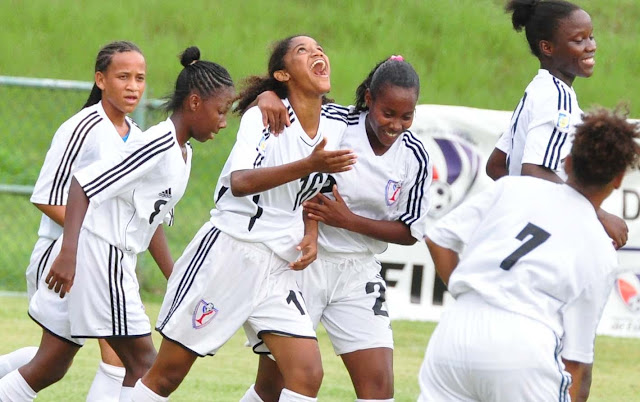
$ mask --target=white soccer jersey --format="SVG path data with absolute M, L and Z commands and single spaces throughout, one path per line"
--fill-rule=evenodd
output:
M 555 172 L 561 179 L 566 180 L 567 176 L 564 170 L 564 160 L 570 151 L 573 141 L 575 126 L 581 123 L 583 113 L 578 104 L 577 96 L 572 87 L 550 74 L 548 70 L 540 69 L 538 73 L 527 87 L 524 95 L 521 99 L 512 116 L 509 130 L 503 134 L 496 147 L 507 153 L 507 163 L 510 175 L 520 175 L 522 164 L 527 163 L 543 166 Z
M 588 363 L 592 361 L 596 327 L 612 286 L 617 262 L 616 254 L 611 242 L 598 219 L 593 205 L 582 195 L 566 184 L 558 184 L 531 177 L 506 177 L 497 181 L 496 186 L 468 200 L 427 231 L 427 236 L 438 245 L 460 252 L 466 246 L 460 262 L 451 276 L 448 288 L 454 297 L 469 292 L 477 292 L 488 304 L 532 318 L 550 327 L 564 343 L 562 355 L 566 359 Z
M 32 203 L 64 206 L 67 202 L 68 192 L 72 175 L 79 169 L 89 164 L 102 159 L 114 152 L 118 152 L 124 148 L 125 143 L 118 133 L 115 127 L 106 114 L 100 102 L 82 110 L 63 123 L 55 133 L 50 147 L 47 153 L 31 198 Z M 38 236 L 56 240 L 62 233 L 62 227 L 47 216 L 42 213 Z M 130 130 L 129 138 L 133 139 L 138 136 L 141 131 L 133 121 L 126 117 Z
M 240 240 L 251 242 L 262 242 L 284 260 L 295 261 L 300 253 L 296 249 L 303 236 L 303 226 L 301 204 L 316 195 L 325 184 L 328 174 L 316 173 L 258 194 L 242 197 L 234 197 L 230 190 L 230 177 L 233 171 L 276 166 L 299 160 L 308 157 L 324 136 L 327 138 L 326 150 L 337 150 L 347 124 L 347 110 L 340 106 L 331 104 L 323 105 L 317 135 L 311 139 L 302 128 L 288 100 L 284 99 L 291 121 L 291 126 L 286 128 L 284 133 L 276 137 L 263 127 L 261 114 L 258 107 L 251 108 L 243 115 L 235 144 L 224 166 L 216 187 L 215 196 L 216 208 L 211 211 L 211 222 L 222 231 Z
M 136 139 L 131 140 L 125 151 L 108 160 L 95 163 L 77 172 L 75 176 L 91 201 L 84 221 L 83 227 L 112 245 L 126 252 L 139 253 L 147 249 L 150 241 L 158 225 L 173 213 L 172 208 L 184 194 L 190 174 L 192 153 L 190 143 L 186 144 L 187 156 L 184 160 L 181 148 L 176 138 L 175 128 L 171 120 L 168 119 L 150 128 Z
M 358 161 L 350 171 L 331 176 L 330 180 L 337 185 L 338 191 L 353 213 L 370 219 L 392 221 L 399 220 L 409 226 L 413 237 L 421 241 L 425 235 L 427 214 L 429 208 L 428 189 L 432 180 L 432 170 L 430 158 L 422 142 L 411 131 L 405 131 L 383 155 L 375 155 L 368 140 L 365 125 L 365 120 L 368 112 L 357 113 L 352 109 L 349 114 L 351 123 L 345 133 L 340 147 L 353 150 L 358 157 Z M 369 253 L 378 254 L 386 251 L 387 243 L 364 235 L 320 223 L 318 244 L 326 251 L 345 253 Z M 329 197 L 333 198 L 330 185 L 322 191 Z

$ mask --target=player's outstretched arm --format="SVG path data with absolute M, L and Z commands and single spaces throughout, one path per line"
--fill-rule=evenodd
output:
M 335 200 L 333 200 L 321 194 L 317 195 L 317 202 L 313 200 L 304 202 L 303 204 L 305 215 L 311 219 L 336 227 L 362 234 L 381 241 L 404 245 L 413 245 L 417 240 L 412 236 L 410 228 L 402 222 L 398 221 L 390 221 L 369 219 L 356 214 L 351 211 L 344 200 L 339 193 L 336 185 L 334 185 L 332 190 Z
M 164 231 L 162 223 L 157 228 L 149 244 L 148 250 L 166 279 L 168 279 L 171 274 L 173 268 L 174 262 L 169 249 L 167 240 Z
M 628 227 L 625 221 L 621 218 L 607 212 L 600 207 L 597 212 L 598 219 L 599 219 L 605 230 L 614 243 L 614 247 L 618 249 L 624 246 L 628 239 Z
M 563 183 L 564 181 L 553 171 L 543 166 L 533 164 L 529 163 L 522 163 L 521 176 L 531 176 L 543 179 L 549 181 L 557 183 Z
M 53 263 L 49 273 L 45 280 L 49 288 L 60 294 L 61 299 L 64 295 L 70 291 L 73 283 L 76 267 L 76 255 L 79 235 L 89 204 L 89 199 L 80 185 L 74 177 L 70 186 L 64 224 L 63 241 L 59 255 Z
M 257 96 L 256 101 L 262 115 L 262 120 L 264 127 L 270 126 L 270 131 L 276 135 L 282 133 L 285 127 L 289 127 L 291 124 L 288 112 L 281 99 L 272 91 L 265 91 Z
M 508 172 L 506 162 L 506 153 L 501 150 L 497 148 L 494 148 L 487 161 L 486 166 L 486 173 L 489 177 L 495 181 L 504 176 L 508 176 Z
M 567 360 L 563 359 L 566 370 L 572 375 L 572 384 L 569 389 L 570 399 L 574 402 L 583 402 L 587 401 L 589 395 L 592 378 L 592 364 L 583 363 L 575 361 Z
M 447 286 L 450 278 L 450 277 L 459 261 L 459 255 L 453 250 L 440 246 L 427 237 L 426 236 L 425 241 L 435 266 L 435 269 L 439 276 Z
M 327 141 L 324 137 L 307 158 L 278 166 L 239 170 L 231 173 L 230 181 L 232 194 L 237 197 L 250 195 L 268 190 L 289 182 L 306 176 L 314 172 L 329 173 L 336 173 L 350 170 L 356 159 L 356 155 L 350 150 L 344 150 L 328 151 L 324 149 Z

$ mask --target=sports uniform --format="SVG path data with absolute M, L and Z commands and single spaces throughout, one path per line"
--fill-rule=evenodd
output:
M 570 151 L 573 141 L 575 126 L 581 123 L 583 113 L 578 104 L 577 96 L 572 87 L 550 74 L 548 70 L 540 69 L 526 89 L 512 116 L 509 130 L 503 133 L 495 147 L 507 154 L 507 164 L 510 175 L 520 175 L 523 162 L 543 166 L 555 172 L 561 179 L 566 180 L 567 176 L 564 170 L 564 160 Z
M 146 250 L 157 226 L 164 221 L 172 219 L 172 209 L 184 193 L 189 178 L 191 163 L 191 148 L 187 142 L 185 160 L 175 135 L 175 128 L 172 121 L 168 119 L 146 131 L 143 135 L 132 139 L 124 151 L 88 166 L 77 172 L 75 176 L 90 201 L 78 240 L 77 265 L 73 290 L 67 296 L 69 308 L 68 314 L 60 314 L 51 307 L 52 298 L 60 298 L 57 294 L 42 286 L 30 303 L 29 314 L 37 322 L 53 334 L 80 345 L 89 337 L 141 336 L 150 334 L 150 324 L 140 300 L 135 272 L 136 254 Z
M 381 267 L 374 255 L 386 251 L 387 243 L 364 235 L 319 223 L 318 259 L 304 270 L 297 272 L 299 282 L 314 327 L 321 321 L 329 334 L 337 355 L 370 348 L 385 347 L 393 348 L 392 332 L 385 300 L 386 283 L 380 274 Z M 358 156 L 358 162 L 351 170 L 331 177 L 341 195 L 353 213 L 370 219 L 394 221 L 399 220 L 409 227 L 413 236 L 418 240 L 424 239 L 429 201 L 427 195 L 432 178 L 430 160 L 422 142 L 409 131 L 405 131 L 383 155 L 375 155 L 366 134 L 365 120 L 369 112 L 358 112 L 351 109 L 348 115 L 349 124 L 340 148 L 352 149 Z M 326 195 L 332 198 L 331 187 L 327 186 Z
M 328 174 L 316 173 L 251 196 L 233 197 L 230 188 L 230 176 L 234 171 L 281 165 L 307 157 L 324 136 L 328 139 L 325 149 L 337 149 L 346 126 L 346 114 L 343 109 L 332 105 L 323 105 L 317 134 L 312 140 L 303 129 L 287 99 L 282 100 L 287 109 L 292 123 L 282 135 L 276 137 L 263 128 L 261 113 L 257 107 L 251 108 L 243 115 L 235 144 L 219 178 L 215 192 L 216 208 L 211 211 L 211 219 L 199 231 L 174 266 L 156 327 L 162 335 L 201 356 L 212 355 L 243 325 L 255 352 L 268 352 L 261 340 L 261 333 L 268 332 L 297 337 L 316 338 L 292 270 L 287 265 L 301 254 L 295 249 L 303 237 L 302 202 L 316 195 L 325 184 Z
M 56 132 L 46 156 L 31 198 L 32 203 L 48 205 L 66 205 L 71 178 L 77 170 L 124 148 L 125 142 L 106 115 L 101 102 L 85 108 L 62 124 Z M 62 227 L 46 215 L 42 214 L 37 241 L 31 256 L 30 262 L 26 272 L 28 296 L 30 300 L 37 288 L 43 272 L 55 259 L 60 250 Z M 134 138 L 139 135 L 140 129 L 131 119 L 125 117 L 130 129 L 128 137 Z
M 568 400 L 568 390 L 571 380 L 560 358 L 585 363 L 592 363 L 596 328 L 613 282 L 617 263 L 615 251 L 590 202 L 570 186 L 528 177 L 506 177 L 496 182 L 496 186 L 467 201 L 427 231 L 427 235 L 434 243 L 459 253 L 465 248 L 461 261 L 451 275 L 448 288 L 457 301 L 443 316 L 429 343 L 419 377 L 422 401 L 470 401 L 474 400 L 513 401 Z

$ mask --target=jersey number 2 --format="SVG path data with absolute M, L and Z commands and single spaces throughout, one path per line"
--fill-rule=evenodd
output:
M 516 239 L 523 241 L 529 234 L 531 238 L 519 247 L 505 259 L 501 262 L 500 267 L 504 270 L 510 270 L 519 259 L 546 241 L 550 236 L 550 234 L 541 228 L 529 222 L 516 237 Z

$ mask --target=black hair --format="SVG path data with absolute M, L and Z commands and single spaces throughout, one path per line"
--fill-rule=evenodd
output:
M 371 71 L 365 80 L 360 84 L 356 90 L 355 108 L 359 111 L 364 111 L 368 110 L 365 100 L 366 89 L 370 90 L 371 98 L 375 99 L 385 85 L 389 85 L 398 86 L 404 88 L 413 88 L 416 92 L 416 97 L 419 97 L 420 83 L 419 78 L 417 73 L 410 63 L 394 58 L 390 58 L 379 62 Z
M 505 11 L 512 14 L 512 24 L 514 29 L 519 32 L 524 28 L 526 36 L 531 51 L 536 57 L 541 58 L 539 43 L 542 40 L 552 41 L 554 37 L 554 34 L 561 20 L 567 17 L 573 12 L 582 9 L 578 6 L 565 0 L 510 0 L 505 7 Z
M 243 80 L 243 84 L 244 88 L 238 96 L 238 102 L 233 111 L 242 115 L 263 91 L 274 91 L 278 97 L 284 100 L 288 95 L 288 90 L 285 83 L 277 80 L 274 76 L 276 71 L 285 69 L 284 59 L 291 45 L 291 42 L 294 38 L 308 35 L 298 34 L 287 37 L 277 42 L 273 45 L 268 64 L 268 72 L 266 76 L 251 76 Z M 323 96 L 323 103 L 327 103 L 333 100 Z
M 178 76 L 173 94 L 169 98 L 165 106 L 166 112 L 172 112 L 181 108 L 184 101 L 192 91 L 197 91 L 200 96 L 205 99 L 214 95 L 220 89 L 234 86 L 231 76 L 225 68 L 214 62 L 200 60 L 200 51 L 198 47 L 192 46 L 184 50 L 180 55 L 180 62 L 184 67 Z
M 631 167 L 638 168 L 640 152 L 640 146 L 637 141 L 640 137 L 640 128 L 638 123 L 632 123 L 625 118 L 627 113 L 623 113 L 618 109 L 611 111 L 603 108 L 599 108 L 584 115 L 582 123 L 577 126 L 571 152 L 574 177 L 578 183 L 587 186 L 601 186 L 605 185 L 618 175 Z
M 142 56 L 142 52 L 138 46 L 131 42 L 127 41 L 114 41 L 102 47 L 98 53 L 95 64 L 95 72 L 101 71 L 100 72 L 105 73 L 111 63 L 114 54 L 134 51 L 140 53 Z M 97 104 L 102 99 L 102 90 L 94 83 L 90 94 L 83 107 L 84 108 Z

